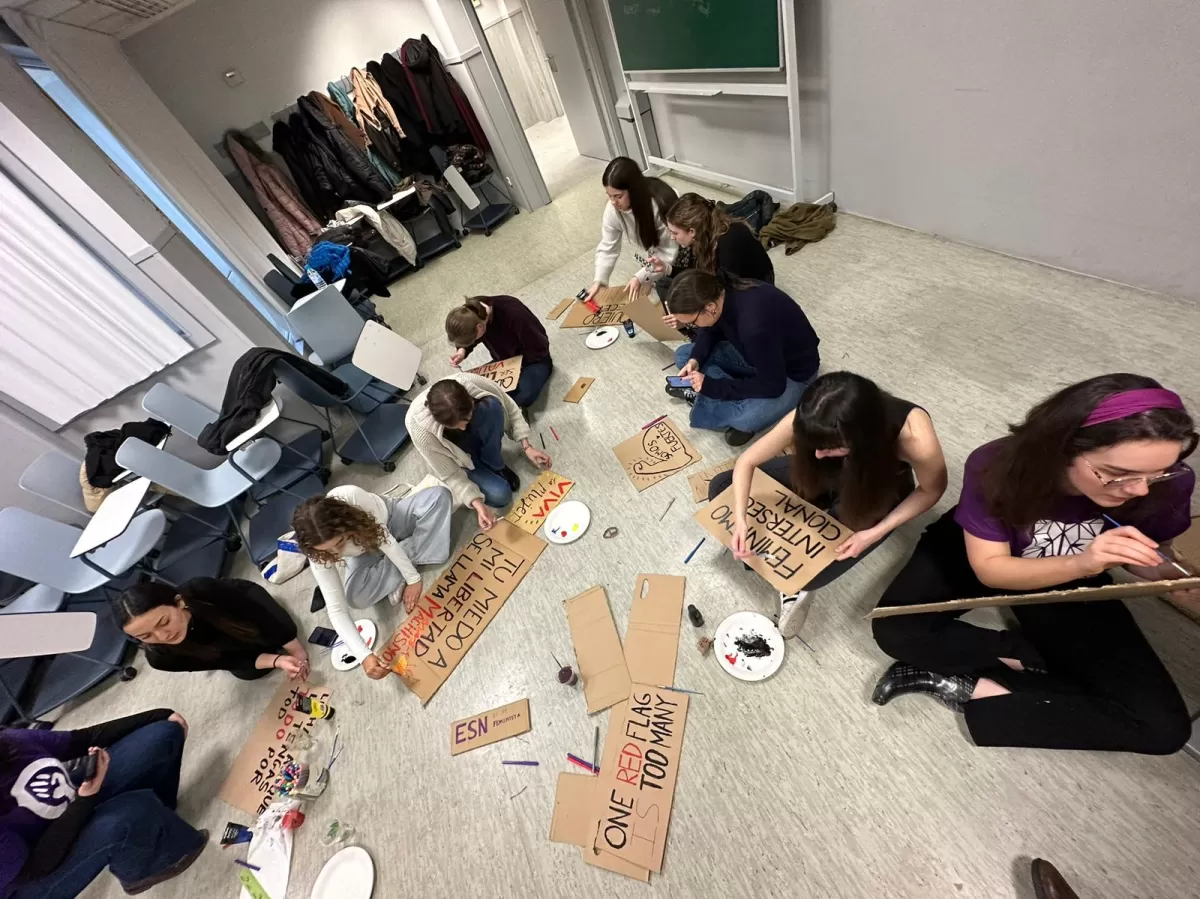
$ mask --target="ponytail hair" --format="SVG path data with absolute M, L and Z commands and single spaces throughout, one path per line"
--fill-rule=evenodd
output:
M 695 231 L 694 251 L 698 270 L 716 274 L 716 257 L 717 243 L 729 230 L 736 220 L 714 201 L 689 191 L 670 207 L 667 216 L 668 223 L 678 228 Z
M 464 348 L 474 345 L 477 341 L 478 324 L 488 320 L 488 309 L 480 297 L 467 297 L 461 306 L 456 307 L 448 313 L 445 323 L 446 334 L 450 342 L 457 348 Z

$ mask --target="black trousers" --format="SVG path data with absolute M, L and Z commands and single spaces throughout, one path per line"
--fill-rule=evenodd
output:
M 954 613 L 926 613 L 873 620 L 874 637 L 882 650 L 899 661 L 940 673 L 989 677 L 1012 691 L 1009 695 L 969 701 L 965 707 L 966 724 L 976 745 L 1121 751 L 1166 755 L 1178 751 L 1190 737 L 1191 723 L 1183 701 L 1171 677 L 1121 601 L 1013 606 L 1021 632 L 992 630 L 965 623 Z M 1014 592 L 990 589 L 978 581 L 967 559 L 964 535 L 950 511 L 926 530 L 909 561 L 882 596 L 879 606 L 915 604 Z M 1046 673 L 1013 671 L 998 659 L 1012 658 Z M 1060 586 L 1064 589 L 1108 583 L 1110 578 L 1105 575 Z

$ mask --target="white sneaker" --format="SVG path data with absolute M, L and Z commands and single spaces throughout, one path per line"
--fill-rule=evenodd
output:
M 786 639 L 797 636 L 806 621 L 812 602 L 810 592 L 803 590 L 791 595 L 780 593 L 779 596 L 781 609 L 778 622 L 778 626 L 782 636 Z

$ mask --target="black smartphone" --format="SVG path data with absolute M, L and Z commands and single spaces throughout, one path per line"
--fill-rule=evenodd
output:
M 669 386 L 673 388 L 691 388 L 691 379 L 687 377 L 667 376 L 666 381 Z
M 65 762 L 64 767 L 68 778 L 77 791 L 83 784 L 95 776 L 98 768 L 98 754 L 90 754 Z
M 325 647 L 330 647 L 337 641 L 337 634 L 335 630 L 329 628 L 317 626 L 308 639 L 309 643 Z

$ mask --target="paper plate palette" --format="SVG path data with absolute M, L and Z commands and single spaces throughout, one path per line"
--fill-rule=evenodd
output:
M 593 349 L 600 349 L 609 346 L 619 338 L 621 332 L 620 328 L 612 326 L 606 326 L 597 329 L 588 335 L 585 341 L 587 347 Z
M 337 852 L 323 867 L 313 887 L 312 899 L 370 899 L 374 883 L 374 865 L 369 855 L 362 847 L 352 846 Z
M 590 523 L 590 510 L 584 503 L 570 499 L 558 505 L 547 518 L 543 528 L 545 539 L 552 544 L 569 544 L 580 538 L 586 531 Z
M 339 638 L 330 649 L 332 665 L 335 669 L 341 671 L 348 671 L 360 665 L 362 660 L 349 653 L 345 643 Z M 373 645 L 377 635 L 376 623 L 369 619 L 359 619 L 354 622 L 368 648 L 373 650 Z
M 781 665 L 785 654 L 785 641 L 775 624 L 765 616 L 756 612 L 744 611 L 728 616 L 717 628 L 714 644 L 714 649 L 720 666 L 737 679 L 748 681 L 761 681 L 773 675 Z

